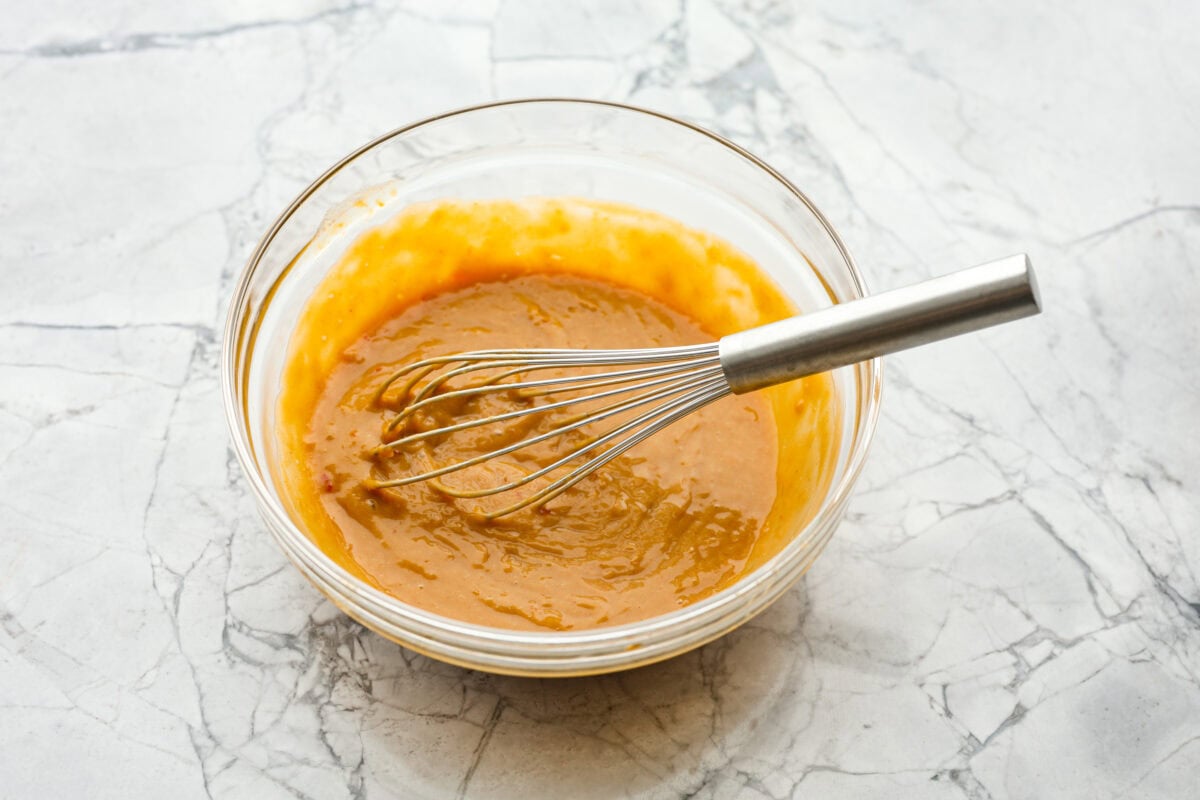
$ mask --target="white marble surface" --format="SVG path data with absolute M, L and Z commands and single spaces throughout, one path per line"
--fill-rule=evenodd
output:
M 0 42 L 0 797 L 605 798 L 1189 798 L 1200 792 L 1200 131 L 1200 6 L 1186 2 L 945 3 L 720 1 L 331 3 L 321 0 L 185 3 L 48 1 L 4 4 Z M 737 634 L 665 664 L 618 676 L 557 682 L 498 678 L 433 663 L 377 638 L 341 616 L 288 566 L 259 523 L 226 439 L 217 379 L 218 330 L 232 279 L 270 219 L 320 170 L 365 139 L 429 113 L 500 97 L 565 94 L 624 100 L 687 116 L 759 152 L 808 191 L 842 231 L 876 289 L 1027 248 L 1039 268 L 1048 312 L 1041 319 L 889 360 L 883 416 L 868 469 L 837 538 L 800 587 Z

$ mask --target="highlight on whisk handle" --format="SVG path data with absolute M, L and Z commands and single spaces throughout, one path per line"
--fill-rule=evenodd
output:
M 719 344 L 720 362 L 732 391 L 739 394 L 1040 313 L 1041 307 L 1036 280 L 1027 255 L 1019 254 L 908 286 L 723 337 Z

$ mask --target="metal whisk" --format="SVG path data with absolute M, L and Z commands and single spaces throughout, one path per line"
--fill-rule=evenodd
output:
M 404 452 L 414 444 L 524 417 L 587 408 L 543 432 L 454 463 L 395 478 L 366 480 L 368 488 L 383 489 L 428 481 L 447 496 L 475 499 L 510 491 L 548 477 L 573 464 L 573 468 L 508 506 L 481 514 L 491 519 L 549 501 L 648 437 L 711 402 L 731 394 L 739 394 L 1036 314 L 1040 312 L 1040 299 L 1030 262 L 1023 253 L 906 287 L 726 336 L 715 343 L 677 347 L 621 350 L 535 349 L 483 350 L 425 359 L 389 375 L 376 394 L 377 403 L 392 394 L 402 399 L 398 413 L 385 426 L 383 443 L 373 450 L 377 459 Z M 580 436 L 580 443 L 561 457 L 514 480 L 481 489 L 462 489 L 443 485 L 438 478 L 605 421 L 615 426 L 597 436 Z M 551 401 L 397 436 L 407 420 L 452 401 L 466 401 L 502 391 L 525 400 L 549 396 Z M 533 373 L 551 371 L 554 377 L 538 378 Z M 600 368 L 575 374 L 563 371 Z

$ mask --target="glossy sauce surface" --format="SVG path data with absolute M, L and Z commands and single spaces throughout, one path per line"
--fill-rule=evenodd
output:
M 406 602 L 457 619 L 504 628 L 562 630 L 630 622 L 677 609 L 730 585 L 778 550 L 820 500 L 839 427 L 831 380 L 821 375 L 772 391 L 722 399 L 662 431 L 540 508 L 489 520 L 474 513 L 484 501 L 451 499 L 426 482 L 382 491 L 364 488 L 362 480 L 457 461 L 537 433 L 550 423 L 533 417 L 432 441 L 413 454 L 384 458 L 370 456 L 394 410 L 375 402 L 375 393 L 388 372 L 421 358 L 489 347 L 651 347 L 702 342 L 792 313 L 788 303 L 748 260 L 721 242 L 647 211 L 576 200 L 415 205 L 356 243 L 315 292 L 296 327 L 277 414 L 280 457 L 274 466 L 294 518 L 324 550 L 361 578 Z M 570 437 L 444 479 L 455 486 L 487 485 L 521 474 L 561 455 Z M 441 422 L 512 409 L 513 399 L 501 396 L 441 410 Z

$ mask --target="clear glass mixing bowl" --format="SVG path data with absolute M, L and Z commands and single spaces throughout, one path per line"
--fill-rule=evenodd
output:
M 839 236 L 812 203 L 782 176 L 734 143 L 687 123 L 634 107 L 590 101 L 554 99 L 498 103 L 449 113 L 389 133 L 351 153 L 308 187 L 272 225 L 241 274 L 231 301 L 222 351 L 223 397 L 235 448 L 268 529 L 302 573 L 347 614 L 389 639 L 437 659 L 490 672 L 536 676 L 569 676 L 616 671 L 668 658 L 721 636 L 759 613 L 797 581 L 823 549 L 837 525 L 864 460 L 879 410 L 882 365 L 876 360 L 834 372 L 844 419 L 835 472 L 818 513 L 776 556 L 726 590 L 672 613 L 625 625 L 567 632 L 523 632 L 468 624 L 407 605 L 361 582 L 324 554 L 286 512 L 269 469 L 275 405 L 287 342 L 296 318 L 314 286 L 352 238 L 411 202 L 445 198 L 548 196 L 584 196 L 650 208 L 726 239 L 751 256 L 803 310 L 811 310 L 864 296 L 863 280 Z

